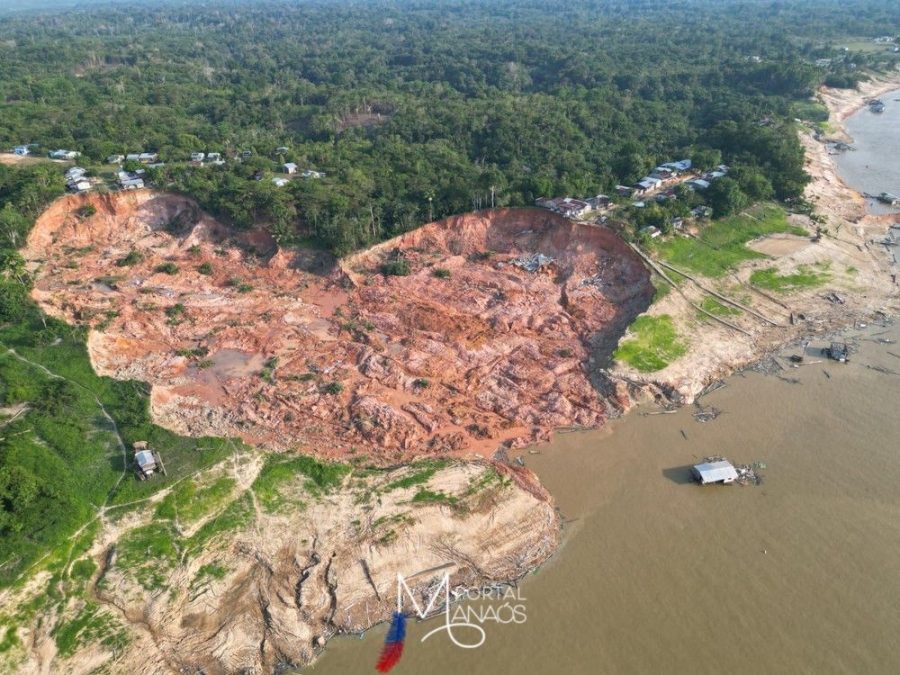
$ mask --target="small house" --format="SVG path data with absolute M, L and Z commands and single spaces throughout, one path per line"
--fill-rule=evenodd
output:
M 612 202 L 611 198 L 602 194 L 600 194 L 595 197 L 590 198 L 586 200 L 589 205 L 592 209 L 599 209 L 608 207 Z
M 202 162 L 206 157 L 205 153 L 201 152 L 192 152 L 190 157 L 192 162 Z
M 274 183 L 276 187 L 283 187 L 290 182 L 287 178 L 277 176 L 272 178 L 272 182 Z
M 710 186 L 710 182 L 706 180 L 698 178 L 686 182 L 687 186 L 695 191 L 700 190 L 700 191 L 708 189 Z
M 241 152 L 241 157 L 242 159 L 246 159 L 252 157 L 253 154 L 251 150 L 245 150 Z
M 49 157 L 53 159 L 66 160 L 71 160 L 75 159 L 81 155 L 80 152 L 69 150 L 59 149 L 50 152 Z
M 617 194 L 622 197 L 627 197 L 625 198 L 631 197 L 634 191 L 632 187 L 621 185 L 617 185 L 615 189 Z
M 275 149 L 275 154 L 280 155 L 285 154 L 289 152 L 289 148 L 285 146 L 280 146 Z
M 639 234 L 653 239 L 658 237 L 661 235 L 661 231 L 657 227 L 653 226 L 648 226 L 643 228 L 639 232 Z
M 159 472 L 165 475 L 166 471 L 159 454 L 149 448 L 146 441 L 140 441 L 133 444 L 134 454 L 134 468 L 137 476 L 141 481 L 151 477 L 156 473 Z
M 711 208 L 704 205 L 695 207 L 691 212 L 691 215 L 695 218 L 700 219 L 707 218 L 711 217 L 713 212 Z
M 673 169 L 663 166 L 656 167 L 649 177 L 657 179 L 663 182 L 671 181 L 677 177 L 676 173 Z
M 650 176 L 646 176 L 636 183 L 634 187 L 634 192 L 638 194 L 643 194 L 660 186 L 663 180 Z
M 217 152 L 211 152 L 206 155 L 206 160 L 212 163 L 222 162 L 222 157 L 221 153 Z
M 145 185 L 142 176 L 143 170 L 140 172 L 134 172 L 120 171 L 117 176 L 117 181 L 120 188 L 124 190 L 142 189 Z
M 67 181 L 74 181 L 83 178 L 87 174 L 87 170 L 81 167 L 76 167 L 71 168 L 66 172 L 65 177 Z
M 285 174 L 291 175 L 296 174 L 298 168 L 296 164 L 291 162 L 283 164 L 283 170 Z
M 77 193 L 85 192 L 90 190 L 92 186 L 88 180 L 84 179 L 79 180 L 68 183 L 68 188 Z
M 125 160 L 125 156 L 120 154 L 114 154 L 106 157 L 106 162 L 110 164 L 117 164 L 121 163 Z
M 715 483 L 726 484 L 734 482 L 738 477 L 738 473 L 734 466 L 727 460 L 719 460 L 721 461 L 706 462 L 693 466 L 692 473 L 697 481 L 702 485 L 715 484 Z
M 324 173 L 308 169 L 301 173 L 301 177 L 308 178 L 319 179 L 325 177 Z
M 13 151 L 15 155 L 20 156 L 26 156 L 30 154 L 30 148 L 26 145 L 20 145 L 14 147 Z

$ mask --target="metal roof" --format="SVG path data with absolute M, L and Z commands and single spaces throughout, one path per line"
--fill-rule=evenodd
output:
M 135 454 L 135 460 L 140 467 L 151 467 L 156 465 L 155 459 L 150 451 L 145 450 Z
M 714 462 L 702 463 L 694 466 L 693 471 L 702 483 L 723 482 L 730 482 L 738 478 L 738 473 L 730 462 L 724 460 Z

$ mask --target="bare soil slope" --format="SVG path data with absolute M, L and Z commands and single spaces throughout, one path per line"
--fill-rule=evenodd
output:
M 628 395 L 598 372 L 628 323 L 648 306 L 653 290 L 640 259 L 609 230 L 576 224 L 544 211 L 529 209 L 498 210 L 456 217 L 426 226 L 337 264 L 324 253 L 281 251 L 264 232 L 232 233 L 182 197 L 143 191 L 123 194 L 60 198 L 37 222 L 22 253 L 38 274 L 34 296 L 48 313 L 93 327 L 88 345 L 95 368 L 102 374 L 151 382 L 153 415 L 160 423 L 185 434 L 231 434 L 271 448 L 295 447 L 322 456 L 364 455 L 383 463 L 424 454 L 495 450 L 500 442 L 522 444 L 546 437 L 556 426 L 600 426 L 612 411 L 627 406 Z M 534 272 L 512 263 L 536 254 L 553 259 Z M 384 276 L 382 265 L 400 260 L 410 268 L 408 276 Z M 92 216 L 78 210 L 88 203 L 97 209 Z

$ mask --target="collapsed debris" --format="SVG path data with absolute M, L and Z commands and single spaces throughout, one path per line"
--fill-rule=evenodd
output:
M 847 363 L 849 360 L 850 353 L 848 345 L 846 343 L 832 342 L 830 346 L 822 349 L 822 353 L 831 359 L 843 363 Z
M 555 263 L 556 259 L 540 253 L 529 255 L 521 256 L 510 261 L 512 265 L 529 272 L 535 273 Z
M 694 404 L 698 411 L 693 413 L 694 420 L 701 423 L 703 423 L 714 420 L 723 412 L 714 406 L 704 406 L 698 402 Z

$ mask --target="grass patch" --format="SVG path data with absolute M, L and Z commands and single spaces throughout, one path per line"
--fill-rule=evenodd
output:
M 141 586 L 149 591 L 163 588 L 167 578 L 167 572 L 179 562 L 181 555 L 178 536 L 170 525 L 163 523 L 151 523 L 128 532 L 118 541 L 116 567 L 132 575 Z
M 751 284 L 767 290 L 783 293 L 802 288 L 809 288 L 819 286 L 828 281 L 831 277 L 830 273 L 823 271 L 816 271 L 803 265 L 793 274 L 780 275 L 774 267 L 755 271 L 751 275 L 750 280 Z
M 222 579 L 226 576 L 228 569 L 222 565 L 215 563 L 210 563 L 200 567 L 195 577 L 195 582 L 207 579 Z
M 652 300 L 652 304 L 658 302 L 667 296 L 672 289 L 672 287 L 664 280 L 653 274 L 651 281 L 654 287 L 654 295 Z
M 245 493 L 240 497 L 234 500 L 219 514 L 202 525 L 194 535 L 186 541 L 187 551 L 194 552 L 203 548 L 211 541 L 221 534 L 240 530 L 245 528 L 253 522 L 255 512 L 253 507 L 252 498 L 249 493 Z
M 254 482 L 253 489 L 261 506 L 269 513 L 274 513 L 287 503 L 281 491 L 284 486 L 296 480 L 298 475 L 306 476 L 305 489 L 315 496 L 325 493 L 341 484 L 345 476 L 350 473 L 350 467 L 344 464 L 320 462 L 310 457 L 299 457 L 284 461 L 280 457 L 270 456 L 267 462 Z
M 663 315 L 657 317 L 651 316 L 640 316 L 630 325 L 631 336 L 621 342 L 614 353 L 615 360 L 627 363 L 641 372 L 652 372 L 660 370 L 685 353 L 686 345 L 679 339 L 671 316 Z
M 433 460 L 413 465 L 414 472 L 400 479 L 393 481 L 386 486 L 386 490 L 391 491 L 397 489 L 403 489 L 426 483 L 436 472 L 449 464 L 449 462 L 442 460 Z
M 100 607 L 95 603 L 89 602 L 70 620 L 59 623 L 51 632 L 57 646 L 60 656 L 67 657 L 75 653 L 80 646 L 94 642 L 98 642 L 115 652 L 121 651 L 129 642 L 129 637 L 123 626 L 112 616 L 107 613 L 100 612 Z
M 712 297 L 708 296 L 704 298 L 701 304 L 701 308 L 713 315 L 718 316 L 732 316 L 741 314 L 742 312 L 738 309 L 720 302 Z
M 221 507 L 232 493 L 236 485 L 236 480 L 226 477 L 221 477 L 207 487 L 200 486 L 192 479 L 181 481 L 164 499 L 156 508 L 156 516 L 161 518 L 176 519 L 183 524 L 188 524 L 197 521 L 204 516 Z
M 449 506 L 453 509 L 459 505 L 459 500 L 456 496 L 448 495 L 440 491 L 433 491 L 425 489 L 420 489 L 412 499 L 412 503 L 423 504 L 437 504 Z
M 789 224 L 784 210 L 776 205 L 766 204 L 748 209 L 745 213 L 715 221 L 705 227 L 698 238 L 676 237 L 665 241 L 655 240 L 651 246 L 664 259 L 671 264 L 712 278 L 719 277 L 746 260 L 765 258 L 765 255 L 747 248 L 746 243 L 756 238 L 775 233 L 808 234 L 803 229 Z

